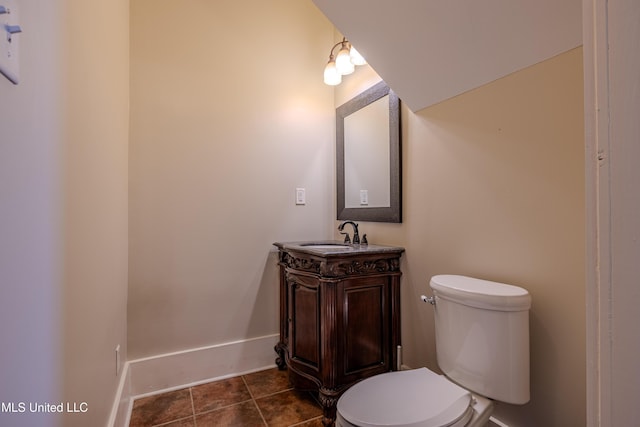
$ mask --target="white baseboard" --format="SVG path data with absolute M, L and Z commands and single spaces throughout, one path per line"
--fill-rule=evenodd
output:
M 489 426 L 492 427 L 509 427 L 508 425 L 502 422 L 495 418 L 496 417 L 491 416 L 489 419 Z
M 209 346 L 133 360 L 126 362 L 123 370 L 121 379 L 110 417 L 108 427 L 126 427 L 129 421 L 131 405 L 134 398 L 187 387 L 219 379 L 245 374 L 275 366 L 276 355 L 273 349 L 279 338 L 278 334 Z
M 131 409 L 133 401 L 130 391 L 131 389 L 130 377 L 129 362 L 125 362 L 122 369 L 119 384 L 114 401 L 109 419 L 107 423 L 107 427 L 127 427 L 129 424 Z

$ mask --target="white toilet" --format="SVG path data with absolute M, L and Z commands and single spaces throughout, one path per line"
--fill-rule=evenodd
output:
M 337 427 L 379 427 L 383 426 L 426 427 L 474 427 L 485 426 L 493 409 L 493 400 L 514 404 L 523 404 L 529 401 L 529 313 L 531 298 L 526 289 L 515 286 L 457 275 L 439 275 L 432 278 L 430 283 L 434 296 L 435 320 L 437 360 L 444 377 L 425 368 L 385 373 L 369 378 L 354 385 L 341 396 L 337 404 Z

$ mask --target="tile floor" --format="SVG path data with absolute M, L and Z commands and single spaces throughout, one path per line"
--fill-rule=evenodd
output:
M 287 372 L 271 369 L 152 396 L 141 398 L 134 401 L 129 427 L 195 427 L 270 426 L 287 427 L 291 426 L 302 427 L 322 427 L 322 408 L 312 394 L 294 391 L 288 384 Z

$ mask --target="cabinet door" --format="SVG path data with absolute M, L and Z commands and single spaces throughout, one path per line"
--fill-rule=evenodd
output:
M 320 318 L 319 305 L 320 291 L 318 279 L 290 274 L 288 279 L 289 297 L 289 320 L 290 330 L 289 334 L 290 356 L 292 361 L 303 364 L 318 371 L 320 362 Z
M 388 276 L 381 277 L 361 278 L 344 281 L 341 291 L 341 312 L 338 327 L 340 333 L 338 339 L 341 350 L 338 354 L 341 359 L 339 363 L 342 367 L 342 374 L 345 379 L 354 380 L 390 370 L 390 343 L 389 339 L 390 327 L 390 289 Z

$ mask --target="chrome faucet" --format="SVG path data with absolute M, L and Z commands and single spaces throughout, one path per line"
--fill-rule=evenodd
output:
M 353 228 L 354 232 L 353 238 L 352 240 L 353 244 L 360 244 L 360 239 L 358 229 L 358 224 L 352 221 L 345 221 L 338 226 L 338 230 L 342 234 L 346 234 L 345 241 L 345 243 L 348 243 L 349 235 L 348 233 L 342 233 L 343 229 L 346 224 L 351 224 Z

